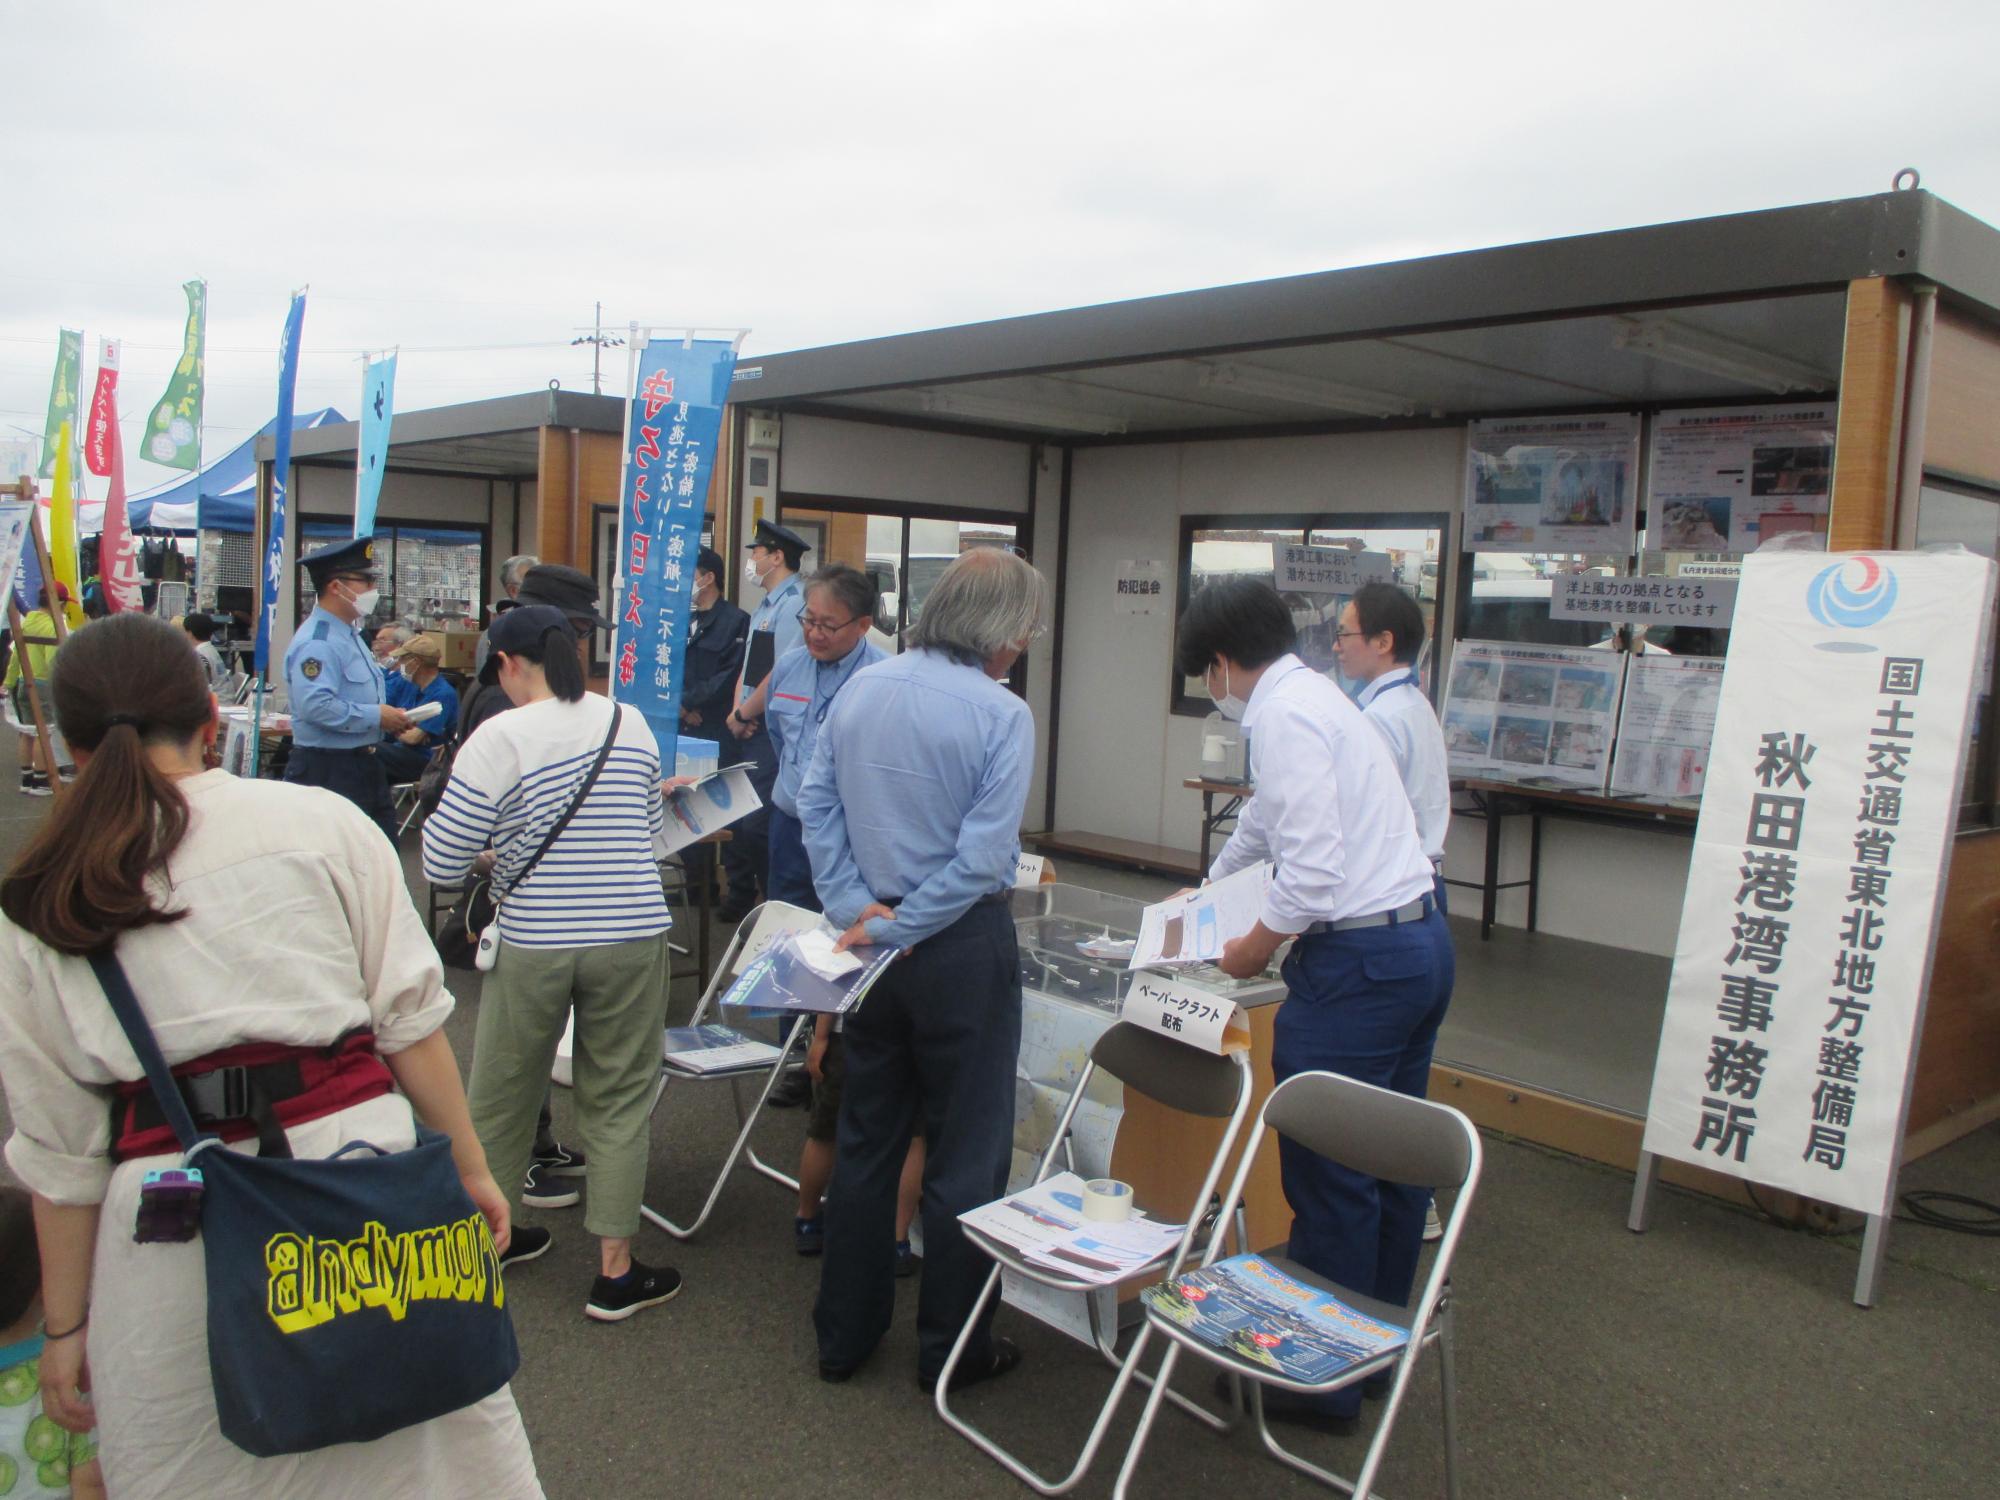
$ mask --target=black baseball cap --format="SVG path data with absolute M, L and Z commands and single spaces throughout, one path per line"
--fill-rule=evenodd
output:
M 517 606 L 553 606 L 578 623 L 586 621 L 602 629 L 614 629 L 614 624 L 599 611 L 599 589 L 590 575 L 577 568 L 555 563 L 538 563 L 525 574 L 514 601 Z

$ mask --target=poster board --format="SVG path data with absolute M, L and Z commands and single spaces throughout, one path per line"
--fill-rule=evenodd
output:
M 1626 656 L 1617 652 L 1469 640 L 1455 643 L 1442 723 L 1451 774 L 1602 792 L 1608 776 Z
M 1653 419 L 1648 484 L 1647 552 L 1750 553 L 1777 535 L 1804 532 L 1824 539 L 1827 525 L 1838 403 L 1787 402 L 1760 406 L 1695 408 L 1660 412 Z
M 1630 554 L 1635 536 L 1641 419 L 1634 413 L 1614 413 L 1592 416 L 1538 417 L 1474 420 L 1469 424 L 1464 498 L 1466 547 L 1474 551 Z
M 1614 752 L 1609 795 L 1630 800 L 1699 801 L 1703 790 L 1725 663 L 1719 658 L 1675 657 L 1649 652 L 1628 659 Z
M 1664 1156 L 1878 1217 L 1890 1209 L 1958 804 L 1985 632 L 1966 622 L 1992 618 L 1995 564 L 1963 550 L 1944 554 L 1763 552 L 1746 560 L 1737 612 L 1757 650 L 1732 652 L 1725 674 L 1645 1127 L 1643 1165 Z

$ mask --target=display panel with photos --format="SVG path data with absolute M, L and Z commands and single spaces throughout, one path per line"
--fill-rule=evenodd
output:
M 1483 419 L 1469 423 L 1464 499 L 1467 548 L 1475 552 L 1631 552 L 1636 522 L 1641 418 L 1635 413 Z
M 1629 657 L 1610 783 L 1610 795 L 1621 799 L 1699 802 L 1705 780 L 1724 668 L 1720 659 L 1646 654 Z
M 1755 551 L 1780 536 L 1807 535 L 1825 546 L 1838 406 L 1832 402 L 1791 402 L 1749 406 L 1716 407 L 1663 411 L 1652 417 L 1646 550 L 1674 553 L 1741 554 Z
M 1626 657 L 1616 652 L 1467 640 L 1455 643 L 1442 723 L 1452 775 L 1516 781 L 1526 784 L 1603 791 L 1609 769 Z

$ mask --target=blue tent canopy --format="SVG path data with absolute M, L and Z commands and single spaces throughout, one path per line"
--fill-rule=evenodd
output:
M 256 440 L 275 432 L 275 417 L 249 439 L 188 478 L 130 498 L 127 504 L 129 523 L 134 529 L 182 530 L 216 530 L 247 533 L 254 530 L 256 506 Z M 346 420 L 338 411 L 330 407 L 294 415 L 294 432 Z

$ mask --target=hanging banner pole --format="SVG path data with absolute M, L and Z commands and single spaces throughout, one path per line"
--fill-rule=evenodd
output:
M 250 775 L 254 778 L 259 772 L 263 704 L 267 685 L 269 654 L 282 577 L 289 482 L 289 470 L 299 349 L 308 288 L 294 292 L 281 339 L 269 526 L 253 659 L 256 684 L 251 733 Z
M 636 707 L 654 731 L 664 768 L 673 766 L 678 736 L 688 614 L 706 497 L 741 334 L 730 340 L 696 340 L 692 330 L 679 330 L 680 337 L 655 339 L 651 329 L 635 336 L 632 379 L 628 396 L 616 572 L 619 581 L 611 674 L 611 697 Z

